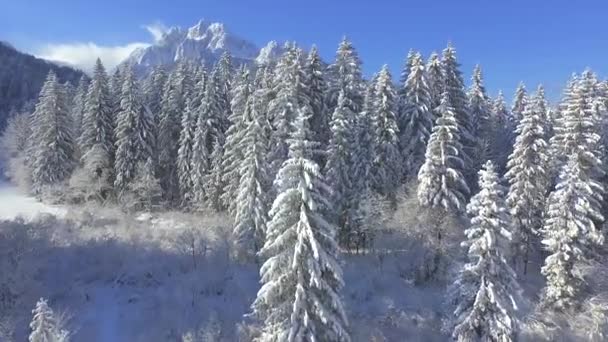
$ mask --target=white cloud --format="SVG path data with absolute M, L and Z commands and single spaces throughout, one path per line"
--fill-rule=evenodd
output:
M 97 58 L 101 59 L 105 67 L 109 70 L 116 66 L 132 53 L 135 49 L 149 46 L 151 44 L 139 42 L 130 43 L 125 45 L 117 46 L 104 46 L 98 45 L 92 42 L 86 43 L 48 44 L 40 49 L 35 54 L 40 57 L 48 60 L 66 64 L 79 68 L 86 72 L 90 72 L 93 68 L 95 62 Z
M 168 29 L 164 24 L 158 21 L 157 22 L 150 24 L 141 26 L 145 29 L 151 34 L 154 39 L 155 42 L 158 42 L 163 36 L 163 35 Z

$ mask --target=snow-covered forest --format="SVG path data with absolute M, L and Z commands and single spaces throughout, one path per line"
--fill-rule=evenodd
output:
M 0 222 L 0 341 L 64 341 L 603 341 L 608 340 L 608 251 L 605 246 L 605 165 L 608 154 L 608 84 L 588 69 L 572 75 L 558 103 L 548 103 L 542 85 L 519 85 L 510 102 L 502 92 L 494 98 L 485 90 L 482 67 L 462 71 L 453 45 L 427 57 L 411 49 L 400 75 L 391 75 L 387 65 L 365 79 L 356 47 L 346 38 L 339 43 L 334 61 L 323 61 L 315 47 L 307 51 L 291 42 L 282 47 L 282 55 L 255 65 L 238 65 L 227 52 L 212 66 L 185 59 L 168 68 L 158 66 L 145 76 L 126 64 L 109 73 L 99 59 L 91 76 L 84 76 L 74 89 L 49 72 L 34 109 L 11 116 L 1 139 L 7 177 L 25 193 L 48 205 L 61 207 L 61 214 Z

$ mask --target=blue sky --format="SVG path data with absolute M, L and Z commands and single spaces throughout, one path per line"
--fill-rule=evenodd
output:
M 316 44 L 325 58 L 330 60 L 341 37 L 346 34 L 353 41 L 363 60 L 365 73 L 369 75 L 387 63 L 395 73 L 399 72 L 408 50 L 412 48 L 419 50 L 427 57 L 431 51 L 443 49 L 449 39 L 455 45 L 467 81 L 476 62 L 482 64 L 487 87 L 492 95 L 502 88 L 509 98 L 520 80 L 524 81 L 530 89 L 543 82 L 551 98 L 555 99 L 571 73 L 590 67 L 602 77 L 606 74 L 608 63 L 608 1 L 536 1 L 532 0 L 494 1 L 441 0 L 431 1 L 333 1 L 329 0 L 287 1 L 182 0 L 162 1 L 105 0 L 101 1 L 73 0 L 2 0 L 0 7 L 0 40 L 8 41 L 21 50 L 44 56 L 59 56 L 76 59 L 74 63 L 89 63 L 89 54 L 102 54 L 109 59 L 119 59 L 134 47 L 153 42 L 153 37 L 143 26 L 192 26 L 201 18 L 225 23 L 229 30 L 261 46 L 270 40 L 295 40 L 305 47 Z

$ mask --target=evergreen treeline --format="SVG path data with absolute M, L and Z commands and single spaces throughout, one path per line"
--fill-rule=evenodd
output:
M 486 93 L 481 68 L 477 66 L 467 91 L 453 45 L 448 46 L 441 55 L 433 53 L 426 64 L 421 53 L 410 51 L 398 84 L 385 66 L 369 80 L 363 79 L 360 59 L 352 43 L 345 39 L 339 45 L 334 62 L 326 68 L 314 47 L 308 54 L 292 43 L 278 61 L 252 69 L 235 66 L 227 54 L 209 71 L 196 63 L 181 62 L 172 72 L 157 68 L 141 84 L 129 69 L 118 70 L 111 78 L 98 60 L 92 80 L 82 79 L 72 99 L 50 71 L 34 111 L 27 119 L 32 130 L 23 134 L 23 120 L 13 119 L 7 133 L 26 142 L 12 151 L 20 170 L 26 170 L 31 191 L 40 196 L 54 195 L 71 202 L 115 201 L 130 209 L 179 208 L 186 211 L 217 211 L 229 213 L 243 258 L 259 261 L 262 286 L 252 308 L 261 326 L 258 341 L 349 341 L 347 318 L 340 297 L 342 279 L 338 251 L 369 248 L 374 228 L 366 226 L 365 201 L 381 197 L 394 208 L 405 193 L 416 195 L 421 209 L 432 209 L 440 216 L 460 218 L 470 223 L 463 242 L 468 258 L 449 293 L 455 310 L 448 323 L 455 340 L 513 341 L 518 331 L 517 301 L 521 293 L 517 278 L 527 272 L 531 254 L 547 255 L 541 272 L 547 280 L 540 304 L 546 310 L 576 310 L 585 282 L 577 268 L 595 257 L 603 243 L 605 142 L 601 134 L 607 118 L 608 86 L 588 70 L 572 78 L 558 107 L 548 106 L 542 86 L 530 95 L 521 83 L 509 109 L 501 92 L 495 100 Z M 445 234 L 438 227 L 430 227 L 438 240 Z

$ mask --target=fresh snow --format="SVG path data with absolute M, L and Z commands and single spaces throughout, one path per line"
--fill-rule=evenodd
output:
M 0 220 L 14 220 L 19 217 L 29 221 L 43 214 L 48 214 L 59 217 L 65 217 L 67 210 L 61 206 L 54 206 L 42 203 L 33 198 L 23 194 L 21 191 L 10 183 L 0 182 Z

